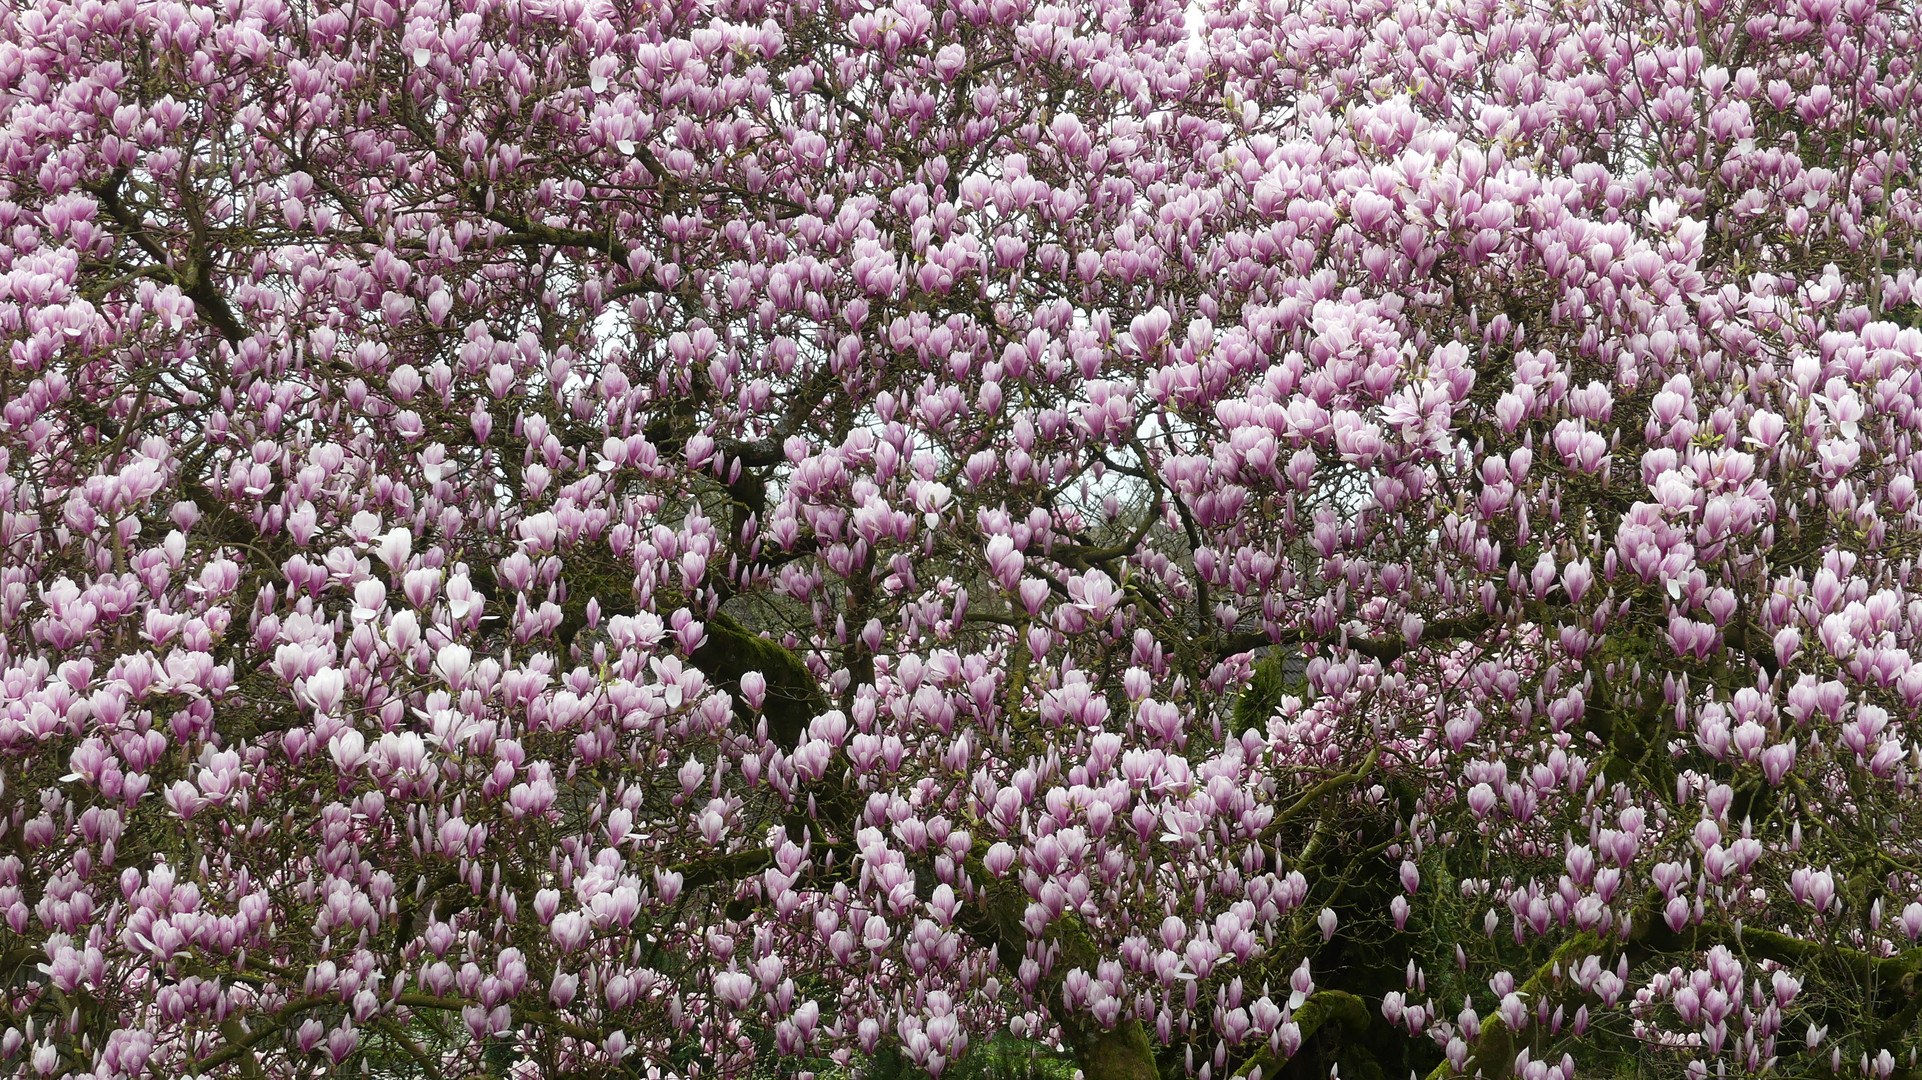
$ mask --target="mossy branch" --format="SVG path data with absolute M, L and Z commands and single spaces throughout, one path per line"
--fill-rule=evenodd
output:
M 1515 1033 L 1498 1013 L 1484 1020 L 1464 1073 L 1470 1075 L 1479 1074 L 1491 1080 L 1510 1075 L 1516 1054 Z M 1537 971 L 1515 991 L 1532 1005 L 1580 958 L 1600 952 L 1603 939 L 1593 931 L 1585 931 L 1565 941 Z M 1454 1072 L 1449 1062 L 1443 1061 L 1429 1073 L 1428 1080 L 1444 1080 Z
M 1369 1011 L 1364 1001 L 1355 995 L 1339 990 L 1321 990 L 1309 996 L 1291 1016 L 1304 1043 L 1324 1030 L 1337 1030 L 1347 1040 L 1354 1040 L 1365 1034 L 1371 1023 Z M 1275 1078 L 1287 1060 L 1271 1049 L 1265 1049 L 1241 1065 L 1233 1075 L 1235 1080 L 1253 1077 L 1258 1068 L 1262 1077 Z

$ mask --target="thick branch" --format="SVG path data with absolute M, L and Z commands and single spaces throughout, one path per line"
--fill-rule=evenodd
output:
M 1341 635 L 1325 636 L 1304 628 L 1275 637 L 1263 630 L 1238 633 L 1226 639 L 1220 653 L 1225 657 L 1274 644 L 1310 644 L 1337 645 L 1342 643 Z M 1492 617 L 1480 613 L 1462 617 L 1441 619 L 1426 625 L 1416 642 L 1469 639 L 1485 633 L 1497 624 Z M 1370 638 L 1350 636 L 1346 638 L 1346 647 L 1364 656 L 1386 663 L 1399 658 L 1413 647 L 1401 638 Z
M 1493 1080 L 1510 1075 L 1516 1052 L 1514 1034 L 1498 1012 L 1483 1021 L 1480 1034 L 1474 1043 L 1472 1055 L 1464 1070 L 1467 1075 L 1480 1075 Z M 1583 932 L 1564 942 L 1541 968 L 1517 989 L 1518 995 L 1531 1005 L 1549 989 L 1552 982 L 1559 978 L 1581 957 L 1598 952 L 1602 946 L 1602 939 L 1594 932 Z M 1452 1074 L 1452 1066 L 1445 1060 L 1429 1073 L 1428 1080 L 1442 1080 Z
M 767 692 L 762 711 L 767 721 L 769 735 L 777 744 L 790 749 L 797 745 L 809 722 L 829 707 L 816 679 L 797 655 L 780 644 L 749 631 L 725 613 L 718 613 L 706 623 L 706 642 L 690 656 L 695 665 L 739 699 L 741 680 L 749 671 L 758 671 L 766 681 Z
M 699 859 L 673 865 L 672 870 L 681 875 L 684 890 L 691 890 L 724 881 L 737 881 L 772 864 L 773 852 L 765 847 L 757 847 L 709 859 Z
M 1370 748 L 1362 761 L 1352 770 L 1322 780 L 1300 795 L 1295 802 L 1279 812 L 1262 834 L 1262 839 L 1268 839 L 1286 823 L 1305 812 L 1317 808 L 1324 798 L 1338 790 L 1358 783 L 1370 774 L 1380 754 L 1379 745 Z
M 174 267 L 172 255 L 149 235 L 144 224 L 119 195 L 127 172 L 121 168 L 106 183 L 83 185 L 99 202 L 120 231 L 160 266 L 135 270 L 134 274 L 169 282 L 194 302 L 198 316 L 217 330 L 228 342 L 236 344 L 249 335 L 225 298 L 214 286 L 203 259 L 196 259 L 183 271 Z
M 1292 1017 L 1304 1043 L 1330 1025 L 1351 1040 L 1364 1036 L 1372 1021 L 1366 1005 L 1359 997 L 1341 990 L 1321 990 L 1308 997 Z M 1272 1049 L 1265 1049 L 1239 1066 L 1233 1075 L 1236 1080 L 1253 1079 L 1258 1069 L 1260 1076 L 1273 1078 L 1287 1061 Z
M 290 1020 L 307 1010 L 338 1002 L 338 995 L 307 997 L 291 1002 L 263 1020 L 257 1021 L 251 1031 L 242 1031 L 236 1024 L 231 1031 L 222 1029 L 229 1038 L 228 1044 L 207 1057 L 190 1063 L 190 1075 L 201 1075 L 244 1055 L 251 1055 L 253 1046 L 283 1029 Z M 258 1065 L 256 1061 L 252 1069 L 258 1073 Z

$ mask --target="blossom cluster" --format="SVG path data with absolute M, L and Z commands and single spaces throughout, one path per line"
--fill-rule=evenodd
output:
M 1359 1075 L 1922 1075 L 1921 666 L 1922 168 L 1922 9 L 1901 0 L 1522 0 L 672 0 L 12 0 L 0 6 L 0 949 L 0 1068 L 32 1077 L 838 1075 L 891 1055 L 937 1078 L 1004 1033 L 1071 1057 L 1091 1080 Z

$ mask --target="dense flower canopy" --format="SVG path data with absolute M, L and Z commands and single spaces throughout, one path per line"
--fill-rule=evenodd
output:
M 890 1062 L 938 1077 L 1009 1037 L 1066 1055 L 1093 1080 L 1303 1076 L 1922 1076 L 1922 665 L 1922 443 L 1921 8 L 1897 0 L 985 0 L 0 0 L 0 971 L 0 1068 L 28 1076 L 845 1076 Z

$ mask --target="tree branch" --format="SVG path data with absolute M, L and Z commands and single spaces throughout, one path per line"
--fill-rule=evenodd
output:
M 1341 990 L 1320 990 L 1308 997 L 1292 1015 L 1303 1043 L 1331 1024 L 1351 1040 L 1365 1034 L 1372 1021 L 1367 1006 L 1359 997 Z M 1253 1080 L 1257 1069 L 1261 1076 L 1273 1080 L 1287 1061 L 1271 1049 L 1265 1049 L 1246 1061 L 1232 1074 L 1235 1080 Z
M 1307 629 L 1283 633 L 1278 639 L 1265 631 L 1253 631 L 1234 634 L 1226 640 L 1219 651 L 1225 657 L 1273 644 L 1311 644 L 1340 645 L 1343 639 L 1339 633 L 1332 636 L 1316 634 Z M 1475 637 L 1495 627 L 1497 621 L 1485 614 L 1478 613 L 1462 617 L 1442 619 L 1426 624 L 1417 642 L 1463 639 Z M 1404 639 L 1352 637 L 1346 638 L 1346 647 L 1364 656 L 1386 663 L 1399 658 L 1412 648 Z
M 1492 1080 L 1509 1075 L 1515 1058 L 1514 1034 L 1499 1013 L 1493 1013 L 1484 1021 L 1463 1073 L 1482 1076 Z M 1590 930 L 1566 940 L 1531 977 L 1515 990 L 1517 994 L 1533 1003 L 1581 957 L 1594 954 L 1602 948 L 1602 938 Z M 1444 1080 L 1454 1072 L 1450 1063 L 1444 1060 L 1429 1073 L 1427 1080 Z

